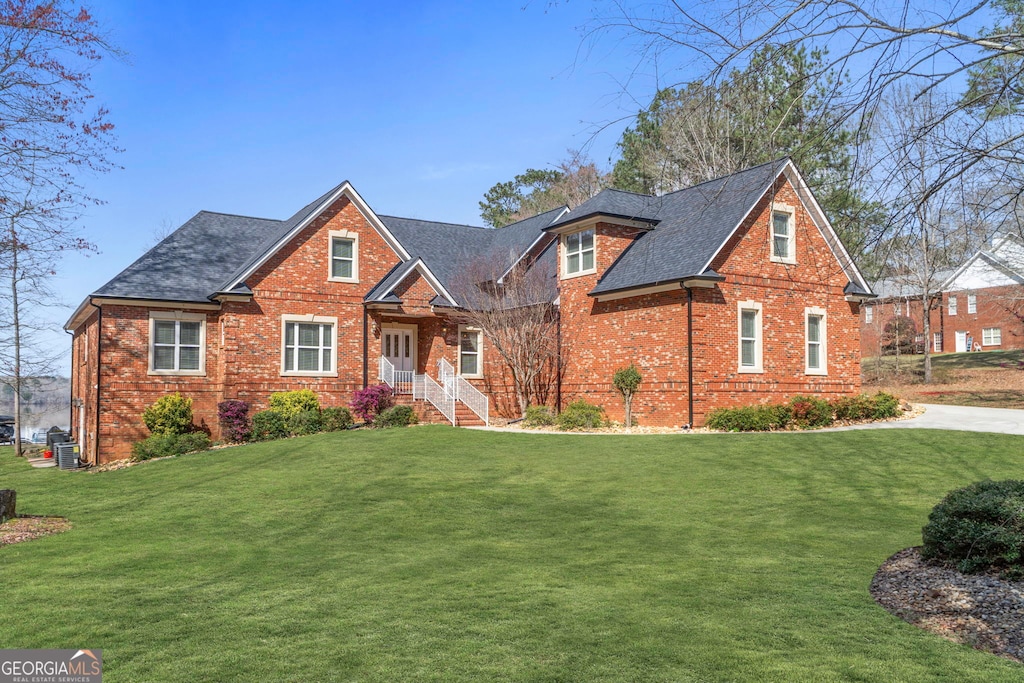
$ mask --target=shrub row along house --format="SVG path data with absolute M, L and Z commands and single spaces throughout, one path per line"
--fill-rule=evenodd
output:
M 517 416 L 523 408 L 510 367 L 491 340 L 499 331 L 473 327 L 470 306 L 542 306 L 551 322 L 551 360 L 530 383 L 530 401 L 562 405 L 581 397 L 605 407 L 611 418 L 621 420 L 622 407 L 610 380 L 615 370 L 634 362 L 644 376 L 632 413 L 641 424 L 671 426 L 698 425 L 712 408 L 781 400 L 803 392 L 835 397 L 860 392 L 859 306 L 873 295 L 790 159 L 782 159 L 658 198 L 608 189 L 573 209 L 553 210 L 496 230 L 377 214 L 346 181 L 282 221 L 203 211 L 82 302 L 65 327 L 73 333 L 73 429 L 87 461 L 99 462 L 127 456 L 131 443 L 147 436 L 139 418 L 144 408 L 171 391 L 193 397 L 197 423 L 219 438 L 215 406 L 223 399 L 241 399 L 263 408 L 272 392 L 310 387 L 325 406 L 346 405 L 356 390 L 383 380 L 427 418 L 460 424 L 486 421 L 495 415 Z M 529 300 L 516 300 L 508 291 L 529 276 L 543 284 Z M 522 350 L 537 357 L 549 352 L 539 347 Z M 481 292 L 491 293 L 490 304 L 479 304 Z
M 989 248 L 978 251 L 957 269 L 936 274 L 932 279 L 936 284 L 929 298 L 929 339 L 924 338 L 924 290 L 913 275 L 890 278 L 873 284 L 879 299 L 861 308 L 861 341 L 863 356 L 876 356 L 895 351 L 898 345 L 903 352 L 922 352 L 926 343 L 934 353 L 1024 349 L 1024 243 L 1016 235 L 1002 235 L 993 241 Z

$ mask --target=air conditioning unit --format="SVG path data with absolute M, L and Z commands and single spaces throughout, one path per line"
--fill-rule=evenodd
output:
M 79 444 L 72 442 L 55 444 L 57 463 L 60 469 L 70 470 L 80 468 L 80 449 Z

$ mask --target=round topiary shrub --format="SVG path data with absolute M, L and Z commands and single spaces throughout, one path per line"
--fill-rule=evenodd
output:
M 1002 570 L 1008 578 L 1024 578 L 1024 481 L 1018 480 L 992 481 L 986 480 L 951 492 L 934 507 L 922 532 L 923 540 L 922 557 L 955 567 L 966 574 L 993 568 Z
M 162 397 L 143 412 L 143 422 L 153 435 L 175 435 L 188 433 L 193 431 L 193 425 L 192 398 L 182 396 L 179 392 Z
M 583 430 L 603 427 L 605 423 L 603 407 L 590 403 L 583 399 L 579 399 L 566 407 L 558 417 L 558 428 L 563 431 Z

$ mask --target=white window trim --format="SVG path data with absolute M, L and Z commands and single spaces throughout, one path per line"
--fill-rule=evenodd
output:
M 328 316 L 302 315 L 282 314 L 280 328 L 280 368 L 281 376 L 294 377 L 337 377 L 339 373 L 337 359 L 339 330 L 337 317 Z M 285 369 L 286 326 L 288 322 L 298 323 L 329 324 L 333 326 L 332 337 L 331 360 L 332 371 L 327 372 L 319 371 L 301 371 L 295 370 L 289 371 Z
M 181 311 L 149 311 L 148 365 L 148 375 L 155 376 L 206 376 L 206 362 L 207 346 L 206 342 L 207 324 L 207 316 L 203 313 L 193 313 Z M 155 321 L 173 321 L 200 322 L 199 357 L 199 370 L 158 370 L 154 368 L 154 349 Z
M 796 264 L 796 229 L 795 218 L 796 212 L 793 206 L 777 203 L 773 203 L 769 215 L 769 237 L 770 261 L 778 263 L 789 264 Z M 786 214 L 788 217 L 789 231 L 788 240 L 788 256 L 785 257 L 777 256 L 775 252 L 774 217 L 776 213 Z
M 804 314 L 805 326 L 805 342 L 804 346 L 805 364 L 805 374 L 809 375 L 824 376 L 828 375 L 827 368 L 828 365 L 827 360 L 827 313 L 826 309 L 818 307 L 807 307 Z M 809 365 L 809 357 L 808 348 L 810 343 L 809 336 L 809 318 L 812 316 L 820 316 L 821 320 L 819 330 L 820 339 L 819 344 L 819 356 L 820 368 L 811 368 Z
M 967 294 L 967 314 L 976 314 L 977 310 L 977 299 L 976 295 L 972 294 Z
M 933 332 L 932 349 L 933 352 L 938 353 L 942 352 L 943 346 L 943 340 L 941 332 Z
M 748 374 L 756 374 L 763 373 L 763 330 L 764 326 L 763 315 L 763 307 L 760 302 L 750 301 L 739 301 L 737 305 L 737 365 L 739 373 Z M 753 310 L 757 311 L 756 322 L 755 364 L 751 366 L 744 366 L 742 362 L 742 314 L 743 310 Z
M 958 307 L 957 296 L 948 296 L 948 316 L 956 316 Z
M 332 230 L 328 232 L 327 265 L 327 278 L 330 282 L 353 283 L 359 283 L 359 238 L 358 233 L 345 230 Z M 333 277 L 333 244 L 335 238 L 347 239 L 353 241 L 352 277 Z
M 873 306 L 865 306 L 865 324 L 873 324 Z
M 1001 346 L 1001 328 L 996 328 L 983 328 L 982 333 L 982 346 Z M 991 335 L 989 335 L 989 341 L 986 343 L 986 333 L 995 331 L 998 335 L 998 341 L 993 340 Z
M 457 346 L 457 373 L 465 378 L 480 379 L 484 378 L 484 336 L 481 329 L 476 327 L 460 325 L 458 329 Z M 478 348 L 478 372 L 474 374 L 463 373 L 462 368 L 462 361 L 461 338 L 463 332 L 475 332 L 478 336 L 479 343 Z
M 559 245 L 561 268 L 561 279 L 565 280 L 588 275 L 596 273 L 597 267 L 597 233 L 596 226 L 591 226 L 584 229 L 564 234 L 560 238 Z M 570 274 L 567 267 L 568 255 L 566 244 L 568 236 L 572 234 L 581 234 L 588 231 L 593 232 L 593 252 L 594 256 L 593 260 L 594 264 L 592 268 L 574 272 Z M 582 248 L 580 252 L 580 261 L 582 266 Z

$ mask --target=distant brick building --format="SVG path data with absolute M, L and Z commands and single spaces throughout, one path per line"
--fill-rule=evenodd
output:
M 316 390 L 323 405 L 347 405 L 356 389 L 382 380 L 422 405 L 424 415 L 462 424 L 513 410 L 506 379 L 484 332 L 466 325 L 454 285 L 471 260 L 487 259 L 510 266 L 521 261 L 553 271 L 548 305 L 558 318 L 562 373 L 552 373 L 549 401 L 566 403 L 579 396 L 603 405 L 613 419 L 622 419 L 621 402 L 610 384 L 614 370 L 635 362 L 644 378 L 632 412 L 643 425 L 700 425 L 710 409 L 784 399 L 803 392 L 835 397 L 860 391 L 860 304 L 873 296 L 793 164 L 786 158 L 658 198 L 607 189 L 573 210 L 557 209 L 497 230 L 377 215 L 346 181 L 283 221 L 202 212 L 85 300 L 65 326 L 73 333 L 72 428 L 88 462 L 100 462 L 128 456 L 131 443 L 147 436 L 141 412 L 164 394 L 178 391 L 193 398 L 197 424 L 219 437 L 215 404 L 226 399 L 243 399 L 263 409 L 271 392 L 303 388 Z
M 873 284 L 878 299 L 861 307 L 861 352 L 866 357 L 879 355 L 892 345 L 891 323 L 896 316 L 909 317 L 913 322 L 916 333 L 915 351 L 922 352 L 926 343 L 934 353 L 1024 349 L 1024 243 L 1015 236 L 1006 235 L 996 239 L 989 249 L 980 250 L 956 270 L 940 273 L 934 279 L 937 283 L 929 308 L 929 337 L 924 339 L 924 305 L 920 286 L 911 278 L 892 278 Z

